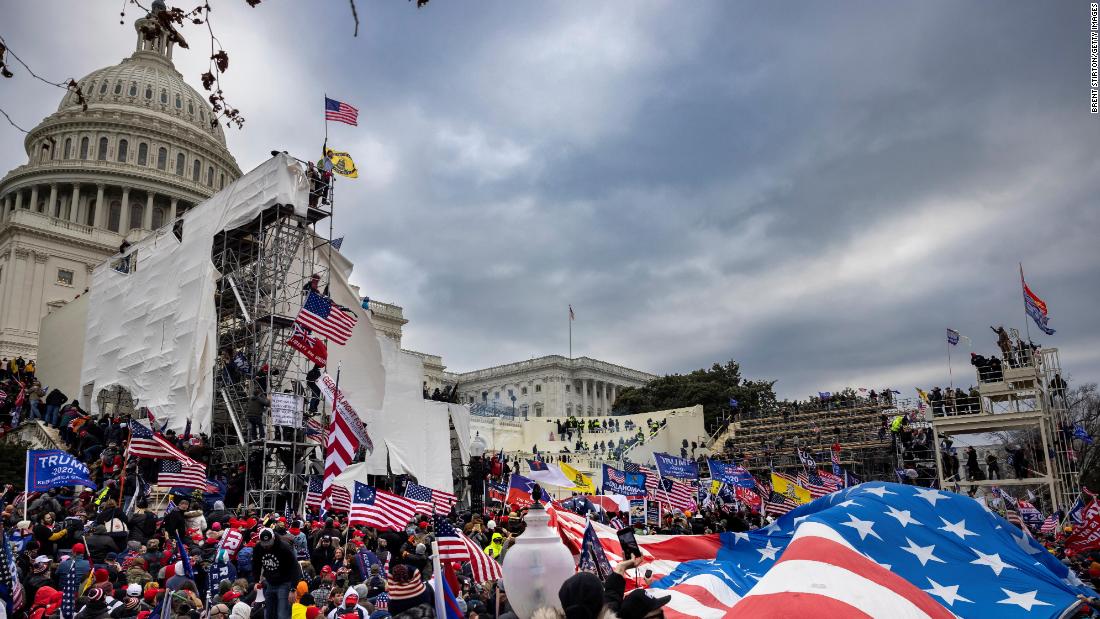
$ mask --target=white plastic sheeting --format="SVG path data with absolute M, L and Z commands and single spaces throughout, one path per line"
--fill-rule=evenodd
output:
M 217 233 L 244 225 L 275 204 L 294 204 L 296 215 L 305 216 L 308 187 L 301 164 L 286 155 L 277 155 L 183 215 L 183 241 L 177 240 L 170 224 L 130 248 L 133 266 L 128 274 L 118 272 L 107 262 L 93 271 L 81 375 L 86 407 L 98 414 L 95 395 L 102 389 L 118 384 L 128 389 L 140 406 L 147 406 L 172 429 L 181 430 L 191 418 L 193 432 L 208 432 L 211 424 L 214 367 L 216 355 L 216 308 L 213 300 L 219 275 L 211 260 L 213 241 Z M 384 382 L 378 339 L 363 309 L 363 314 L 348 346 L 330 346 L 330 358 L 357 375 L 342 386 L 362 412 L 382 402 Z M 331 288 L 337 302 L 357 309 L 360 303 L 349 282 L 351 263 L 334 253 Z

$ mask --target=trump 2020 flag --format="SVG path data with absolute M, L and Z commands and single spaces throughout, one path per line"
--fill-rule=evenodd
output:
M 90 473 L 86 465 L 70 454 L 61 450 L 29 450 L 27 454 L 27 492 L 40 492 L 59 487 L 77 485 L 82 485 L 97 490 L 97 486 L 90 478 Z

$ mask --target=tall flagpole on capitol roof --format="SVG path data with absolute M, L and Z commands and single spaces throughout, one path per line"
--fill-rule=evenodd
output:
M 1027 335 L 1029 347 L 1031 342 L 1029 320 L 1030 317 L 1027 312 L 1027 295 L 1025 289 L 1026 284 L 1022 267 L 1022 262 L 1019 263 L 1019 268 L 1021 284 L 1021 293 L 1023 297 L 1025 312 L 1025 331 Z

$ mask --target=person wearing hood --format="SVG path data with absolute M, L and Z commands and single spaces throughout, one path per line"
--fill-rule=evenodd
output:
M 50 586 L 42 586 L 34 593 L 32 606 L 29 612 L 29 619 L 45 619 L 59 611 L 62 601 L 62 593 Z
M 157 519 L 156 515 L 148 511 L 148 506 L 147 501 L 143 500 L 137 502 L 134 513 L 129 518 L 129 540 L 138 542 L 143 545 L 150 539 L 155 536 L 157 529 Z
M 192 579 L 187 576 L 186 569 L 181 559 L 173 564 L 173 575 L 166 580 L 166 588 L 171 591 L 177 591 L 184 587 L 185 584 L 190 583 L 195 586 L 197 591 L 197 586 Z
M 359 596 L 355 589 L 349 587 L 346 591 L 342 599 L 342 604 L 338 606 L 328 613 L 327 619 L 343 619 L 346 614 L 355 614 L 360 619 L 368 619 L 368 614 L 359 604 Z
M 270 528 L 264 528 L 259 534 L 252 561 L 252 581 L 263 583 L 265 598 L 265 619 L 287 619 L 290 615 L 290 602 L 289 595 L 292 587 L 302 579 L 301 569 L 294 549 L 284 540 L 278 538 Z
M 489 556 L 499 561 L 502 561 L 503 545 L 504 538 L 502 534 L 498 532 L 494 532 L 492 535 L 490 544 L 484 548 L 484 552 Z
M 106 556 L 110 553 L 117 553 L 119 549 L 116 544 L 114 539 L 107 533 L 106 527 L 102 524 L 97 524 L 93 529 L 91 534 L 87 535 L 85 539 L 90 557 L 93 563 L 100 566 L 106 562 Z
M 25 594 L 28 599 L 37 600 L 38 592 L 43 589 L 48 589 L 52 590 L 50 586 L 52 582 L 50 575 L 50 558 L 44 555 L 39 555 L 31 565 L 29 577 L 25 580 Z

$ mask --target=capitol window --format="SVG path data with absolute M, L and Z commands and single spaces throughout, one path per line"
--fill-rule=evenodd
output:
M 208 167 L 207 176 L 207 184 L 209 187 L 213 187 L 214 179 L 214 171 L 212 167 Z
M 58 269 L 57 274 L 57 283 L 63 285 L 68 286 L 72 286 L 73 282 L 73 271 L 70 270 Z
M 536 403 L 534 409 L 535 407 L 535 416 L 538 417 L 542 417 L 543 415 L 543 405 L 540 403 Z
M 118 151 L 117 160 L 120 162 L 126 162 L 128 153 L 128 141 L 124 139 L 120 139 L 118 146 Z
M 129 229 L 140 229 L 142 225 L 144 210 L 144 206 L 140 203 L 136 202 L 132 202 L 130 206 L 130 214 Z
M 567 393 L 571 392 L 571 386 L 570 384 L 566 384 L 565 386 L 565 390 Z
M 196 159 L 193 165 L 193 171 L 192 178 L 194 182 L 199 182 L 200 178 L 201 170 L 201 165 L 200 160 Z
M 106 93 L 108 89 L 108 83 L 106 80 L 101 84 L 100 89 L 100 94 L 106 94 Z
M 182 107 L 182 101 L 181 96 L 177 93 L 175 97 L 175 105 L 176 109 L 181 109 Z
M 89 137 L 85 137 L 81 139 L 80 148 L 80 159 L 84 160 L 88 158 L 89 142 Z
M 168 102 L 168 96 L 166 88 L 161 90 L 160 98 L 160 102 L 163 104 L 167 104 Z
M 224 189 L 225 183 L 225 176 L 223 172 L 221 175 L 220 173 L 219 184 L 219 190 Z
M 521 395 L 527 395 L 528 391 L 526 387 L 522 387 L 521 390 Z
M 185 162 L 185 155 L 182 153 L 178 153 L 176 160 L 176 168 L 175 172 L 178 176 L 182 176 L 184 172 Z
M 193 101 L 189 100 L 188 103 L 188 114 L 190 115 L 194 115 L 194 105 Z
M 167 161 L 167 149 L 162 147 L 158 149 L 157 164 L 157 169 L 162 171 L 166 171 Z
M 108 216 L 108 229 L 114 232 L 118 232 L 120 227 L 121 207 L 121 201 L 115 200 L 110 203 L 110 206 Z
M 138 164 L 143 166 L 147 165 L 148 149 L 148 145 L 145 143 L 140 143 L 139 146 L 137 162 Z
M 97 154 L 97 160 L 106 161 L 107 157 L 108 145 L 108 137 L 101 137 L 99 140 Z
M 540 384 L 536 384 L 535 387 L 535 392 L 537 393 L 541 392 L 541 389 L 542 385 Z
M 68 137 L 65 141 L 64 145 L 63 158 L 65 159 L 69 159 L 71 154 L 72 139 Z
M 498 391 L 494 393 L 494 399 L 499 400 L 500 398 L 500 392 Z
M 122 81 L 120 80 L 116 82 L 114 89 L 114 94 L 117 95 L 121 94 L 122 88 Z
M 128 92 L 129 96 L 134 97 L 137 95 L 137 83 L 132 81 Z
M 151 86 L 147 86 L 145 90 L 145 98 L 151 100 L 153 96 L 153 92 Z

